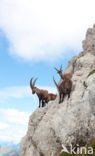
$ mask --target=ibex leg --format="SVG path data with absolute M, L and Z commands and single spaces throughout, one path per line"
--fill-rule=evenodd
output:
M 42 101 L 42 107 L 46 106 L 45 105 L 45 101 L 43 99 Z
M 39 109 L 40 107 L 41 100 L 39 98 Z
M 59 93 L 59 105 L 61 102 L 61 93 Z

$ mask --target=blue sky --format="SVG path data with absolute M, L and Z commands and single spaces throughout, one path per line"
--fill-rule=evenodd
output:
M 67 52 L 70 56 L 67 56 L 66 52 L 64 56 L 59 59 L 55 61 L 40 61 L 36 62 L 32 60 L 27 61 L 22 59 L 18 57 L 14 57 L 14 56 L 10 54 L 9 49 L 10 45 L 9 41 L 6 37 L 5 33 L 1 30 L 0 33 L 0 73 L 1 71 L 0 78 L 0 117 L 1 115 L 0 121 L 1 125 L 0 134 L 1 145 L 3 141 L 4 142 L 8 142 L 19 143 L 20 140 L 22 136 L 24 136 L 27 129 L 28 118 L 31 113 L 38 107 L 38 99 L 36 95 L 33 96 L 29 85 L 30 79 L 32 76 L 37 77 L 39 78 L 36 84 L 42 88 L 46 87 L 45 88 L 49 90 L 49 92 L 56 92 L 56 90 L 55 86 L 53 82 L 53 75 L 55 75 L 57 81 L 59 81 L 60 79 L 53 67 L 59 67 L 62 63 L 64 71 L 66 67 L 69 60 L 76 54 L 74 49 L 68 49 Z M 22 126 L 21 122 L 16 123 L 16 119 L 18 122 L 18 117 L 21 118 L 21 121 L 25 120 L 26 117 L 27 121 Z M 20 113 L 24 113 L 23 117 Z M 11 118 L 13 118 L 13 120 L 11 123 Z M 21 130 L 17 132 L 17 129 Z M 16 136 L 14 136 L 14 133 L 16 133 Z M 14 115 L 13 111 L 14 112 L 16 113 Z M 11 126 L 11 131 L 10 129 Z M 18 136 L 17 138 L 15 137 Z
M 29 83 L 32 76 L 39 77 L 35 85 L 41 88 L 45 88 L 49 90 L 49 92 L 56 92 L 56 89 L 52 79 L 54 75 L 57 81 L 61 80 L 58 75 L 54 69 L 54 67 L 58 67 L 62 64 L 64 72 L 68 62 L 72 57 L 77 55 L 82 49 L 82 41 L 85 37 L 85 34 L 88 27 L 92 27 L 95 22 L 95 4 L 94 0 L 83 0 L 78 1 L 74 0 L 70 1 L 60 0 L 43 0 L 39 1 L 39 0 L 34 1 L 30 0 L 14 0 L 16 1 L 8 0 L 1 0 L 0 3 L 0 138 L 1 142 L 9 142 L 18 143 L 25 134 L 26 133 L 29 116 L 38 106 L 38 98 L 32 94 Z
M 0 69 L 1 73 L 0 80 L 0 89 L 2 92 L 8 90 L 7 93 L 9 90 L 7 89 L 10 89 L 10 93 L 12 88 L 17 86 L 19 90 L 20 88 L 18 87 L 24 87 L 25 86 L 29 87 L 30 80 L 32 76 L 36 78 L 37 77 L 39 78 L 37 84 L 38 86 L 47 87 L 55 87 L 55 86 L 52 79 L 55 74 L 56 76 L 56 77 L 57 82 L 60 78 L 54 69 L 54 67 L 60 67 L 61 63 L 63 65 L 63 69 L 64 71 L 66 67 L 69 60 L 76 54 L 74 50 L 68 50 L 67 53 L 71 55 L 67 56 L 67 54 L 65 54 L 65 57 L 61 58 L 58 60 L 51 62 L 47 62 L 38 61 L 40 62 L 29 61 L 29 62 L 24 60 L 20 58 L 14 57 L 9 54 L 9 43 L 5 35 L 1 29 L 0 34 L 0 50 L 1 48 L 0 57 Z M 4 97 L 2 98 L 1 96 L 1 108 L 15 108 L 20 110 L 21 111 L 28 111 L 32 110 L 32 111 L 37 107 L 38 103 L 35 108 L 34 106 L 32 105 L 36 102 L 31 102 L 32 100 L 32 93 L 30 88 L 30 92 L 31 92 L 28 96 L 28 93 L 25 97 L 21 98 L 15 98 L 13 95 L 11 98 L 11 94 L 4 99 Z M 35 101 L 37 102 L 37 100 Z

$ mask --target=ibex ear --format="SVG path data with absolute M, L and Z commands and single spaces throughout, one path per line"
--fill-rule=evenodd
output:
M 60 67 L 60 71 L 62 71 L 62 64 Z
M 60 71 L 55 67 L 54 69 L 58 72 Z
M 32 82 L 33 78 L 33 76 L 30 81 L 30 86 L 32 90 L 33 87 Z
M 33 88 L 35 85 L 35 83 L 38 78 L 36 78 L 33 83 Z

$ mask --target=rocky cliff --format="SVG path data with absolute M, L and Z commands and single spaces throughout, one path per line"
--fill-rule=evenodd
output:
M 59 156 L 59 154 L 62 149 L 62 144 L 67 147 L 71 144 L 71 143 L 75 145 L 78 144 L 81 146 L 86 143 L 90 140 L 95 137 L 95 76 L 94 72 L 95 68 L 95 24 L 92 29 L 88 29 L 85 40 L 83 42 L 83 52 L 80 53 L 79 56 L 74 57 L 68 64 L 66 71 L 67 72 L 74 71 L 74 74 L 72 78 L 73 84 L 73 89 L 70 98 L 65 97 L 64 102 L 60 104 L 58 104 L 58 96 L 57 99 L 53 102 L 49 103 L 46 107 L 42 108 L 38 108 L 30 117 L 28 128 L 28 130 L 26 136 L 22 138 L 20 149 L 20 156 Z

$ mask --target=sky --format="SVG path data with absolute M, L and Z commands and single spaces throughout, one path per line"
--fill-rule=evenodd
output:
M 32 95 L 32 93 L 29 85 L 31 77 L 37 78 L 36 86 L 43 89 L 46 89 L 50 92 L 56 93 L 56 88 L 53 82 L 53 75 L 58 83 L 60 78 L 54 69 L 54 67 L 59 68 L 62 63 L 64 73 L 69 60 L 74 56 L 78 55 L 79 52 L 83 50 L 82 47 L 82 42 L 85 38 L 85 35 L 88 28 L 93 26 L 95 22 L 95 0 L 82 0 L 78 1 L 74 0 L 34 0 L 0 0 L 0 144 L 3 142 L 11 142 L 15 144 L 19 143 L 22 137 L 26 134 L 29 117 L 32 113 L 38 106 L 38 99 L 36 95 Z

